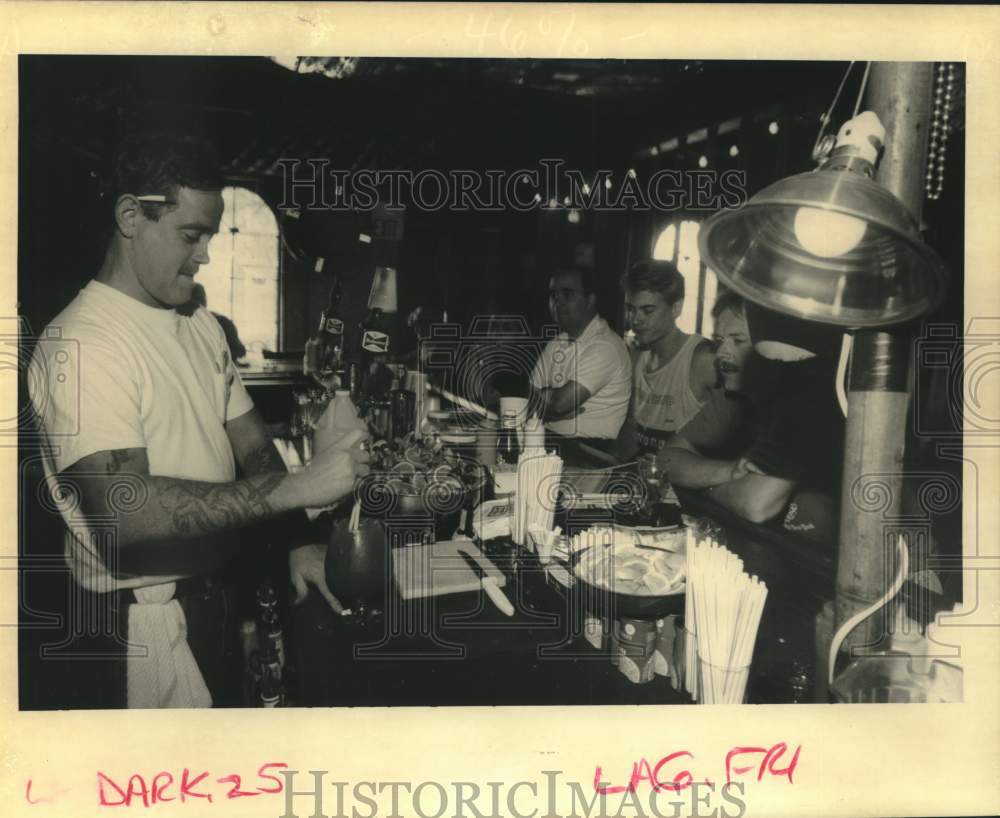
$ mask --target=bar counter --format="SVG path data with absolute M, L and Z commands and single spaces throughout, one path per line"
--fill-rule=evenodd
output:
M 516 608 L 511 619 L 499 612 L 481 590 L 406 601 L 389 585 L 384 615 L 360 624 L 355 616 L 336 616 L 315 591 L 292 613 L 290 625 L 297 674 L 297 704 L 305 706 L 568 705 L 684 704 L 693 702 L 682 686 L 676 691 L 666 676 L 655 675 L 648 683 L 633 683 L 612 663 L 609 647 L 596 648 L 584 636 L 583 612 L 572 592 L 539 576 L 518 577 L 503 561 L 509 541 L 487 542 L 483 550 L 509 578 L 505 591 Z M 834 569 L 832 555 L 794 543 L 769 528 L 738 521 L 707 499 L 683 493 L 684 510 L 724 527 L 728 548 L 743 558 L 748 573 L 757 574 L 770 591 L 757 639 L 747 694 L 748 703 L 811 702 L 815 663 L 814 620 L 824 601 L 831 597 Z M 678 595 L 678 628 L 683 624 L 684 595 Z M 528 609 L 525 598 L 529 590 L 536 610 Z
M 384 615 L 360 626 L 354 618 L 335 615 L 315 592 L 293 613 L 292 626 L 297 652 L 299 706 L 391 706 L 681 704 L 691 699 L 672 689 L 666 677 L 656 676 L 648 684 L 633 684 L 610 662 L 610 656 L 591 646 L 581 634 L 578 620 L 555 590 L 551 590 L 551 612 L 534 612 L 515 602 L 515 616 L 507 618 L 479 591 L 408 601 L 392 598 Z M 416 635 L 416 623 L 425 623 L 431 635 Z

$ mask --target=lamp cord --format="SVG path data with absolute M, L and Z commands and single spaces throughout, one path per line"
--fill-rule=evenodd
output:
M 831 121 L 833 113 L 841 96 L 847 81 L 856 61 L 850 61 L 828 110 L 821 117 L 820 128 L 814 143 L 812 155 L 815 161 L 820 161 L 826 157 L 832 145 L 827 149 L 823 148 L 824 137 Z M 866 89 L 872 63 L 868 61 L 865 66 L 852 116 L 857 116 L 861 106 Z
M 864 72 L 852 116 L 855 117 L 858 115 L 866 88 L 872 62 L 868 61 L 866 63 Z
M 817 153 L 818 152 L 826 130 L 832 118 L 832 115 L 855 62 L 851 60 L 840 82 L 840 84 L 828 109 L 821 117 L 819 131 L 815 140 L 813 148 L 813 158 L 818 160 Z
M 835 389 L 838 401 L 842 414 L 846 418 L 848 414 L 848 402 L 845 385 L 847 369 L 851 354 L 853 343 L 853 334 L 845 332 L 842 338 L 842 345 L 835 378 Z
M 896 539 L 897 552 L 899 560 L 899 566 L 895 580 L 891 588 L 879 599 L 874 603 L 853 616 L 839 628 L 833 638 L 828 655 L 828 685 L 832 686 L 836 661 L 840 647 L 846 638 L 855 627 L 881 608 L 893 600 L 901 588 L 908 574 L 909 568 L 909 555 L 907 537 L 903 535 L 897 534 Z

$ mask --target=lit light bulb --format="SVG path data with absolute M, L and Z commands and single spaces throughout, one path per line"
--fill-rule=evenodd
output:
M 865 232 L 866 222 L 854 216 L 808 207 L 800 207 L 796 212 L 793 225 L 795 235 L 802 247 L 813 255 L 826 258 L 841 256 L 853 250 L 860 242 Z

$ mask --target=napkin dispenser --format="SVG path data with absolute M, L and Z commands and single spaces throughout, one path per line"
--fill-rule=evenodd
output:
M 481 541 L 502 537 L 509 536 L 511 532 L 511 522 L 513 518 L 513 498 L 507 497 L 483 502 L 473 512 L 473 530 L 476 537 Z

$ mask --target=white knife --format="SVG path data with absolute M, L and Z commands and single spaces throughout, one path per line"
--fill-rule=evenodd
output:
M 514 607 L 508 598 L 498 585 L 493 577 L 489 576 L 479 563 L 465 551 L 457 551 L 480 580 L 480 585 L 498 609 L 508 616 L 514 616 Z

